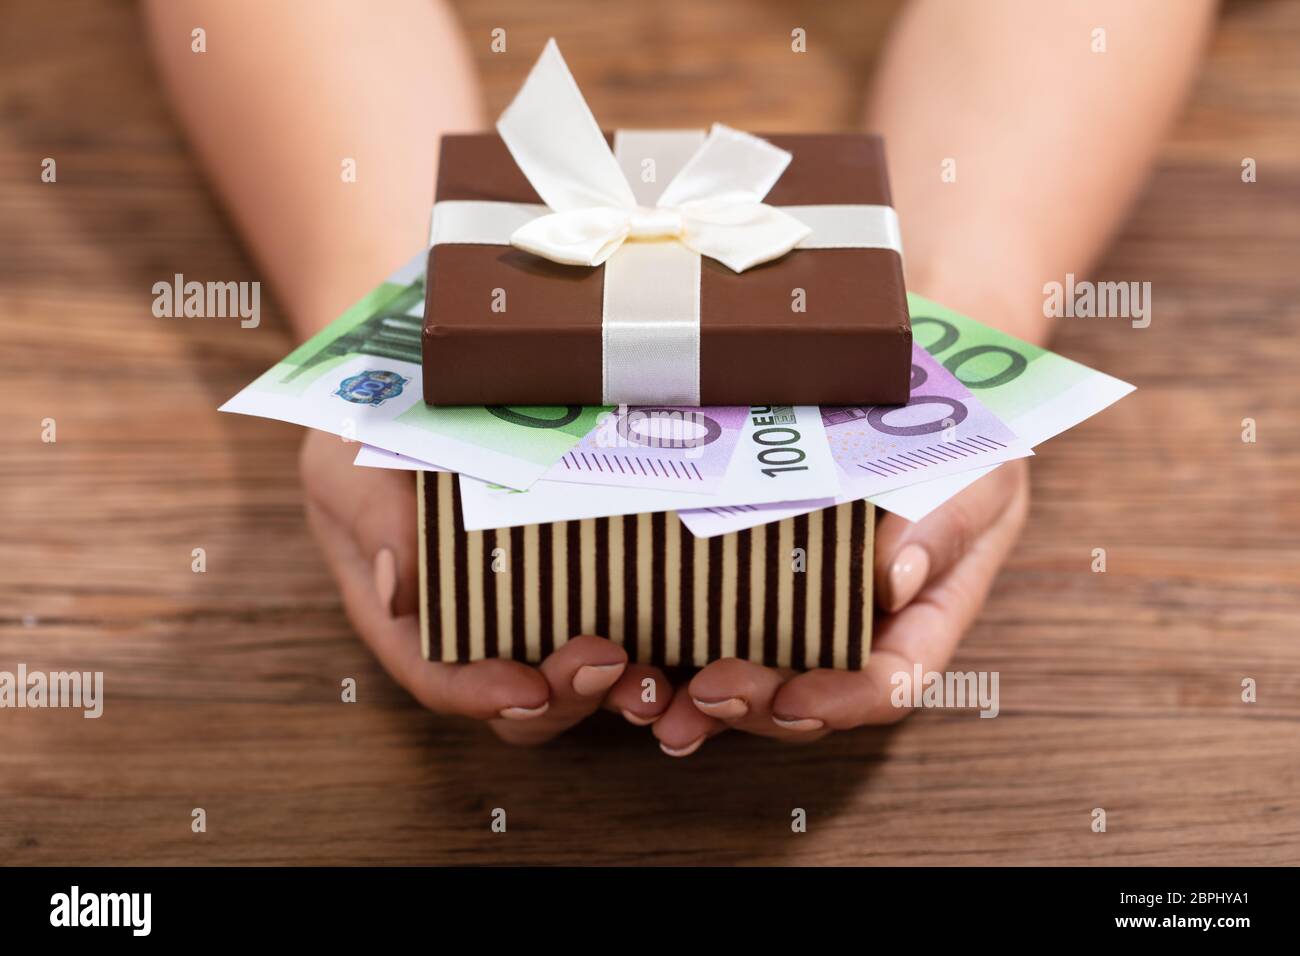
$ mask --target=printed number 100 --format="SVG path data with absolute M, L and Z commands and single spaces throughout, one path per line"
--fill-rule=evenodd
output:
M 782 426 L 758 428 L 752 435 L 754 443 L 764 446 L 757 454 L 758 461 L 765 466 L 761 471 L 765 476 L 774 477 L 783 472 L 807 470 L 807 465 L 798 464 L 806 459 L 806 454 L 801 448 L 791 447 L 801 439 L 801 433 L 793 428 Z

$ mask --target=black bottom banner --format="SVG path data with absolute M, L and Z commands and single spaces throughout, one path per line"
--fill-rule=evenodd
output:
M 918 942 L 1108 938 L 1177 942 L 1203 937 L 1227 946 L 1256 929 L 1281 930 L 1290 920 L 1282 911 L 1294 878 L 1292 872 L 1261 869 L 697 869 L 383 869 L 45 868 L 0 870 L 0 918 L 6 943 L 35 937 L 72 944 L 157 940 L 175 943 L 286 939 L 297 945 L 355 940 L 372 944 L 415 934 L 463 947 L 466 932 L 495 949 L 512 933 L 525 933 L 536 943 L 553 933 L 590 945 L 607 926 L 614 940 L 631 932 L 652 939 L 690 924 L 697 945 L 706 934 L 732 942 L 778 929 L 826 941 L 826 929 L 852 930 L 864 946 L 899 936 Z

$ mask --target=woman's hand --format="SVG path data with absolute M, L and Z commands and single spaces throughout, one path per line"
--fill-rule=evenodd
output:
M 866 668 L 859 672 L 820 669 L 801 673 L 770 668 L 734 658 L 710 663 L 680 689 L 653 730 L 665 752 L 678 757 L 694 752 L 707 738 L 729 728 L 790 741 L 811 741 L 832 731 L 897 721 L 910 711 L 891 705 L 891 676 L 901 671 L 910 675 L 918 662 L 923 672 L 943 671 L 981 608 L 996 575 L 1024 525 L 1029 496 L 1027 463 L 1022 459 L 1004 463 L 917 524 L 887 513 L 877 526 L 875 552 L 875 592 L 879 606 L 890 614 L 878 622 Z
M 620 712 L 635 724 L 651 723 L 669 706 L 673 688 L 658 668 L 629 663 L 623 648 L 603 638 L 582 635 L 565 643 L 537 667 L 509 660 L 487 660 L 464 664 L 430 663 L 421 654 L 418 612 L 417 508 L 412 473 L 353 466 L 358 446 L 321 432 L 309 431 L 301 449 L 300 461 L 308 520 L 337 582 L 350 621 L 388 673 L 430 711 L 485 720 L 503 740 L 523 744 L 541 743 L 574 725 L 602 706 Z M 655 680 L 655 702 L 642 702 L 642 680 Z

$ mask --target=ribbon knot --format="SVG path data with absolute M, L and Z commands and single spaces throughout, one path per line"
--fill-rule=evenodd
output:
M 639 206 L 631 216 L 629 224 L 630 228 L 628 238 L 644 239 L 681 238 L 685 229 L 685 222 L 682 212 L 678 209 Z
M 697 254 L 713 258 L 737 272 L 785 255 L 813 231 L 790 214 L 761 202 L 791 161 L 791 154 L 755 136 L 717 124 L 700 147 L 665 187 L 654 208 L 641 207 L 553 40 L 549 41 L 516 98 L 498 120 L 497 129 L 520 169 L 552 212 L 517 229 L 511 236 L 511 245 L 562 264 L 600 266 L 628 239 L 679 241 Z

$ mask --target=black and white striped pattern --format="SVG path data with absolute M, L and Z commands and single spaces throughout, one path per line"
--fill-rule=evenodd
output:
M 695 539 L 672 513 L 654 513 L 472 532 L 463 530 L 457 475 L 422 471 L 419 475 L 421 625 L 425 658 L 455 663 L 499 656 L 537 663 L 574 634 L 600 634 L 622 644 L 632 660 L 668 665 L 701 665 L 734 656 L 778 667 L 860 669 L 866 664 L 872 623 L 872 507 L 862 500 L 715 538 Z

